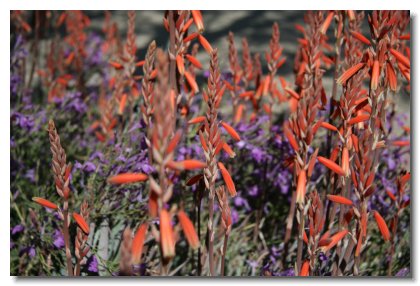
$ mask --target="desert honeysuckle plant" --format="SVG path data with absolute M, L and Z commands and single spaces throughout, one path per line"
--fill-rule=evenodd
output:
M 408 111 L 410 100 L 410 11 L 363 11 L 343 10 L 294 12 L 279 11 L 275 13 L 295 13 L 302 17 L 293 24 L 286 16 L 257 29 L 267 29 L 257 37 L 241 29 L 216 22 L 221 11 L 176 10 L 152 12 L 103 12 L 103 18 L 88 11 L 12 11 L 10 45 L 10 123 L 11 127 L 10 254 L 11 275 L 28 276 L 411 276 L 410 123 Z M 156 29 L 142 28 L 152 16 Z

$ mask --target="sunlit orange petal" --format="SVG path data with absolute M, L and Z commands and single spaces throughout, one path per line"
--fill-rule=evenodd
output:
M 300 275 L 301 276 L 309 276 L 309 271 L 310 267 L 309 260 L 305 260 L 301 268 Z
M 337 83 L 340 84 L 345 84 L 347 81 L 349 79 L 354 75 L 362 68 L 363 68 L 365 64 L 363 63 L 359 63 L 348 69 L 337 79 Z
M 360 41 L 368 45 L 371 45 L 370 41 L 363 35 L 361 33 L 354 31 L 350 31 L 351 35 Z
M 212 53 L 213 49 L 212 47 L 205 37 L 201 35 L 198 35 L 198 39 L 200 43 L 206 51 L 210 54 Z
M 121 100 L 120 100 L 118 112 L 121 116 L 122 115 L 124 111 L 126 104 L 127 99 L 127 95 L 125 92 L 122 96 Z
M 87 224 L 85 220 L 81 215 L 77 213 L 73 213 L 73 217 L 76 222 L 78 225 L 82 230 L 85 234 L 89 234 L 90 228 L 89 230 L 89 225 Z
M 331 194 L 327 195 L 327 197 L 330 201 L 341 204 L 348 205 L 353 205 L 353 202 L 351 200 L 341 196 L 337 195 L 330 195 Z
M 167 164 L 167 167 L 176 170 L 189 170 L 202 169 L 206 167 L 207 165 L 206 163 L 196 160 L 194 160 L 190 159 L 192 160 L 188 160 L 178 161 L 179 162 L 172 161 Z
M 321 125 L 321 127 L 328 129 L 332 131 L 338 131 L 337 127 L 336 127 L 332 125 L 327 122 L 322 122 Z
M 241 140 L 239 135 L 235 130 L 235 129 L 225 122 L 222 121 L 221 124 L 223 127 L 234 140 L 239 141 Z
M 236 189 L 233 181 L 228 171 L 225 167 L 223 163 L 219 162 L 218 163 L 219 168 L 221 172 L 221 173 L 226 185 L 229 192 L 232 197 L 236 196 Z
M 398 51 L 394 49 L 389 49 L 390 53 L 396 58 L 396 60 L 405 66 L 409 68 L 410 68 L 410 60 L 408 58 Z
M 233 158 L 237 155 L 235 153 L 227 143 L 224 143 L 222 149 L 223 147 L 223 150 L 231 157 L 229 158 Z
M 176 57 L 176 62 L 178 70 L 181 75 L 184 75 L 185 70 L 185 66 L 183 57 L 182 56 L 178 54 Z
M 338 165 L 334 162 L 324 157 L 320 156 L 317 157 L 317 158 L 320 163 L 321 163 L 331 170 L 339 175 L 344 176 L 345 176 L 345 173 L 343 169 Z
M 194 57 L 192 55 L 186 54 L 186 57 L 189 62 L 197 68 L 202 69 L 202 64 Z
M 298 178 L 296 193 L 296 203 L 299 204 L 304 204 L 304 202 L 306 191 L 306 187 L 307 179 L 306 172 L 305 170 L 301 170 L 299 173 Z
M 182 131 L 180 130 L 178 130 L 175 134 L 171 140 L 168 144 L 168 146 L 166 152 L 168 154 L 172 152 L 175 148 L 177 146 L 182 134 Z
M 108 183 L 115 184 L 122 184 L 140 182 L 145 181 L 149 178 L 148 177 L 146 174 L 140 173 L 123 173 L 108 178 Z
M 349 156 L 349 152 L 347 148 L 348 147 L 343 147 L 342 154 L 342 161 L 341 166 L 345 173 L 345 175 L 347 178 L 350 174 L 350 169 Z
M 198 30 L 201 34 L 204 30 L 204 28 L 203 19 L 201 13 L 199 10 L 193 10 L 191 11 L 193 18 L 194 22 L 197 27 Z
M 334 12 L 329 12 L 329 13 L 326 18 L 324 22 L 321 27 L 320 31 L 322 34 L 326 34 L 326 32 L 333 18 L 334 14 Z
M 370 118 L 370 115 L 366 114 L 362 114 L 362 115 L 357 116 L 349 120 L 348 123 L 350 125 L 356 124 L 361 122 L 366 121 Z
M 379 79 L 380 71 L 379 61 L 377 60 L 375 60 L 373 64 L 371 78 L 371 88 L 372 90 L 376 90 L 377 88 Z
M 139 228 L 136 233 L 132 242 L 132 255 L 133 263 L 135 264 L 139 264 L 141 260 L 142 252 L 144 244 L 144 241 L 146 237 L 148 225 L 147 223 L 143 223 Z
M 185 70 L 184 75 L 189 85 L 195 94 L 196 93 L 200 90 L 199 89 L 195 79 L 194 78 L 187 70 L 186 72 Z
M 374 217 L 376 221 L 378 227 L 385 241 L 391 240 L 390 239 L 390 233 L 385 221 L 381 215 L 376 211 L 374 211 Z
M 175 255 L 175 243 L 174 239 L 173 230 L 171 223 L 170 215 L 166 209 L 162 209 L 160 213 L 160 242 L 161 244 L 162 254 L 164 258 L 173 258 Z
M 180 210 L 178 213 L 178 218 L 179 220 L 185 236 L 189 244 L 192 249 L 197 249 L 200 245 L 200 243 L 195 229 L 193 225 L 193 224 L 184 211 Z
M 38 204 L 44 207 L 49 208 L 55 210 L 59 207 L 58 206 L 50 201 L 43 198 L 37 197 L 33 197 L 32 200 Z

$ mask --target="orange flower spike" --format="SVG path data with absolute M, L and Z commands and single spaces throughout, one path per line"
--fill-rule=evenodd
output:
M 326 34 L 326 32 L 333 18 L 334 14 L 334 12 L 329 12 L 329 13 L 326 18 L 320 29 L 320 31 L 322 34 Z
M 178 218 L 179 220 L 185 236 L 189 244 L 192 249 L 197 249 L 200 245 L 200 243 L 195 229 L 193 225 L 193 224 L 184 211 L 180 210 L 178 213 Z
M 368 45 L 371 45 L 370 41 L 363 35 L 361 33 L 354 31 L 350 31 L 351 35 L 360 41 Z
M 304 204 L 304 202 L 306 191 L 307 178 L 305 170 L 301 170 L 299 173 L 298 178 L 296 193 L 296 203 L 299 204 Z
M 396 58 L 396 60 L 408 68 L 410 68 L 410 60 L 408 58 L 398 51 L 394 49 L 389 49 L 390 53 Z
M 300 275 L 298 276 L 309 276 L 309 271 L 310 267 L 309 260 L 306 260 L 303 264 L 301 268 Z
M 228 124 L 222 121 L 221 124 L 223 127 L 234 140 L 239 141 L 241 140 L 240 137 L 233 127 L 232 127 Z
M 122 184 L 133 183 L 146 181 L 148 178 L 149 177 L 145 174 L 141 173 L 122 173 L 108 178 L 108 183 L 113 184 L 119 185 Z
M 193 65 L 197 68 L 200 69 L 202 69 L 202 64 L 194 57 L 192 55 L 186 54 L 186 59 Z
M 126 104 L 127 99 L 127 95 L 125 92 L 122 96 L 122 97 L 119 104 L 118 114 L 121 115 L 123 114 Z
M 132 254 L 133 264 L 139 264 L 141 260 L 142 253 L 145 239 L 147 234 L 148 224 L 144 222 L 139 228 L 136 233 L 132 242 Z
M 361 69 L 363 68 L 365 64 L 363 63 L 359 63 L 348 69 L 337 79 L 337 83 L 340 84 L 344 85 L 347 81 L 349 79 L 354 75 Z
M 197 117 L 193 118 L 187 122 L 189 123 L 187 124 L 195 124 L 204 122 L 206 119 L 206 117 L 204 116 L 199 116 Z
M 80 214 L 74 212 L 73 215 L 73 217 L 76 222 L 81 229 L 85 234 L 89 234 L 90 228 L 89 230 L 89 226 L 84 219 Z
M 164 258 L 173 258 L 175 255 L 175 242 L 174 238 L 173 229 L 171 225 L 171 222 L 170 215 L 166 209 L 162 209 L 160 213 L 160 240 L 162 252 Z
M 200 43 L 207 52 L 207 53 L 211 54 L 213 50 L 212 46 L 210 44 L 204 36 L 200 35 L 198 35 L 198 39 Z
M 187 81 L 194 93 L 197 93 L 199 90 L 198 86 L 195 79 L 193 77 L 187 70 L 186 72 L 185 70 L 184 75 Z
M 201 34 L 204 30 L 204 27 L 202 15 L 200 11 L 198 10 L 192 10 L 191 13 L 193 17 L 194 22 L 197 27 L 198 30 Z
M 377 88 L 380 75 L 380 68 L 379 61 L 377 60 L 375 60 L 373 64 L 371 76 L 371 84 L 370 86 L 372 90 L 376 90 Z
M 181 75 L 184 75 L 185 71 L 185 67 L 184 60 L 182 56 L 178 54 L 176 57 L 176 63 L 178 70 Z
M 347 147 L 344 147 L 342 151 L 342 159 L 341 166 L 344 172 L 345 172 L 345 176 L 348 177 L 350 175 L 350 171 L 349 154 L 349 149 L 348 151 Z
M 50 201 L 43 198 L 37 197 L 33 197 L 32 200 L 33 201 L 42 206 L 47 208 L 55 210 L 58 209 L 58 206 Z
M 233 181 L 229 173 L 222 162 L 218 162 L 219 170 L 220 168 L 221 173 L 226 185 L 229 192 L 232 197 L 236 196 L 236 189 Z
M 374 217 L 376 221 L 378 227 L 385 241 L 391 240 L 390 239 L 390 233 L 385 221 L 381 215 L 376 211 L 374 211 Z
M 343 169 L 338 165 L 334 162 L 324 157 L 320 156 L 317 157 L 318 161 L 331 170 L 337 174 L 341 176 L 345 176 L 345 173 Z
M 341 196 L 337 195 L 330 195 L 328 194 L 327 196 L 328 200 L 329 200 L 336 203 L 352 206 L 353 204 L 353 202 L 351 200 Z

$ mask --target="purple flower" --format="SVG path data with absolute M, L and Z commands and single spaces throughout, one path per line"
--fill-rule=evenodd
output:
M 33 258 L 36 254 L 35 248 L 32 246 L 28 249 L 28 254 L 30 258 Z
M 24 226 L 19 224 L 15 226 L 12 229 L 11 234 L 14 235 L 23 231 L 24 231 Z
M 34 183 L 36 181 L 35 178 L 35 170 L 33 169 L 29 169 L 31 170 L 28 170 L 24 176 L 26 178 L 32 183 Z
M 59 249 L 63 248 L 65 245 L 63 234 L 59 230 L 55 230 L 53 236 L 53 243 L 56 248 Z
M 34 118 L 33 117 L 29 115 L 25 115 L 21 113 L 17 112 L 13 112 L 11 115 L 11 121 L 14 121 L 14 124 L 18 126 L 23 129 L 26 129 L 26 131 L 31 132 L 35 124 L 34 122 Z
M 88 270 L 89 272 L 98 273 L 98 261 L 95 255 L 92 255 L 88 260 Z
M 88 173 L 91 173 L 95 171 L 96 169 L 95 163 L 94 165 L 92 162 L 86 161 L 88 162 L 85 162 L 83 166 L 83 170 Z
M 410 273 L 410 272 L 409 268 L 403 268 L 401 269 L 397 272 L 395 276 L 398 277 L 405 277 L 409 275 Z

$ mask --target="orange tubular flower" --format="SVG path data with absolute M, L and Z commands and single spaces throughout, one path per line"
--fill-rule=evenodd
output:
M 170 220 L 170 216 L 167 210 L 166 209 L 162 209 L 160 213 L 160 240 L 162 252 L 164 258 L 173 258 L 175 255 L 175 244 L 173 232 L 173 228 L 172 228 Z
M 108 178 L 108 183 L 115 184 L 124 184 L 129 183 L 142 182 L 147 180 L 148 178 L 149 177 L 145 174 L 141 173 L 122 173 Z
M 229 192 L 232 197 L 236 196 L 236 189 L 233 181 L 229 173 L 222 162 L 218 162 L 219 170 L 220 168 L 221 173 L 226 185 Z
M 37 197 L 33 197 L 32 200 L 38 204 L 44 207 L 55 210 L 58 209 L 58 206 L 50 201 L 43 198 Z
M 327 198 L 331 201 L 337 203 L 353 206 L 353 202 L 351 200 L 341 196 L 337 195 L 327 195 Z
M 140 226 L 135 235 L 132 244 L 132 255 L 133 263 L 135 264 L 139 264 L 141 260 L 141 258 L 145 237 L 146 239 L 148 225 L 149 224 L 145 223 Z
M 78 225 L 82 230 L 85 234 L 89 234 L 90 228 L 89 230 L 89 226 L 81 215 L 77 213 L 73 213 L 73 217 L 76 222 Z
M 380 70 L 379 61 L 377 60 L 375 60 L 373 64 L 371 78 L 371 88 L 372 90 L 376 90 L 377 88 L 380 74 Z
M 304 200 L 306 192 L 306 187 L 307 179 L 306 172 L 305 170 L 301 170 L 299 173 L 298 178 L 296 193 L 296 203 L 299 204 L 304 204 Z
M 337 174 L 343 176 L 345 176 L 345 173 L 343 169 L 338 165 L 334 162 L 324 157 L 320 156 L 318 156 L 318 161 L 331 170 Z
M 193 10 L 191 11 L 193 18 L 194 22 L 197 27 L 198 30 L 201 34 L 204 30 L 204 28 L 203 19 L 201 13 L 199 10 Z
M 348 147 L 344 147 L 342 153 L 342 168 L 344 171 L 346 177 L 348 177 L 350 174 L 350 169 L 349 156 L 349 152 L 347 148 Z
M 309 276 L 309 269 L 310 267 L 309 260 L 306 260 L 303 264 L 301 268 L 300 276 Z
M 390 239 L 390 233 L 385 221 L 381 215 L 376 211 L 374 211 L 374 217 L 376 221 L 378 227 L 385 241 L 391 240 Z
M 234 140 L 239 141 L 241 140 L 240 137 L 233 127 L 232 127 L 228 124 L 222 121 L 221 124 L 223 127 Z
M 191 221 L 185 212 L 181 210 L 181 211 L 178 212 L 178 218 L 186 238 L 191 248 L 196 249 L 200 246 L 200 243 L 196 232 L 192 222 Z

